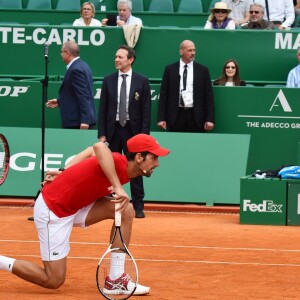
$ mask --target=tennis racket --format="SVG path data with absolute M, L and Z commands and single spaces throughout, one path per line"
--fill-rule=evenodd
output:
M 121 212 L 116 210 L 119 208 L 119 204 L 115 203 L 115 226 L 111 241 L 109 246 L 99 261 L 96 273 L 96 280 L 97 286 L 101 294 L 107 299 L 127 299 L 133 295 L 137 287 L 138 277 L 138 271 L 136 263 L 133 257 L 129 251 L 124 241 L 121 230 Z M 122 244 L 121 247 L 112 247 L 117 237 Z
M 0 185 L 4 182 L 8 173 L 9 167 L 10 154 L 9 150 L 9 146 L 7 141 L 4 135 L 2 134 L 0 134 Z

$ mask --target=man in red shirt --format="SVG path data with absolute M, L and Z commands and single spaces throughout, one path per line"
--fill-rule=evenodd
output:
M 119 203 L 122 216 L 122 231 L 125 244 L 129 244 L 134 213 L 133 207 L 129 202 L 129 197 L 121 185 L 138 176 L 151 176 L 155 168 L 159 166 L 158 157 L 168 155 L 170 151 L 161 147 L 155 139 L 149 135 L 143 134 L 138 134 L 127 141 L 128 152 L 126 156 L 116 153 L 111 153 L 104 143 L 99 142 L 80 153 L 66 165 L 65 170 L 48 172 L 45 183 L 34 207 L 34 221 L 39 235 L 41 256 L 45 268 L 42 268 L 33 262 L 0 256 L 0 269 L 8 271 L 25 280 L 46 288 L 53 289 L 59 288 L 65 282 L 67 256 L 70 250 L 69 239 L 73 226 L 86 227 L 107 219 L 114 219 L 115 209 L 115 203 Z M 138 285 L 134 294 L 140 295 L 149 293 L 150 287 Z M 114 247 L 121 246 L 120 241 L 116 240 Z M 117 281 L 119 277 L 110 279 Z M 110 196 L 113 192 L 115 197 Z

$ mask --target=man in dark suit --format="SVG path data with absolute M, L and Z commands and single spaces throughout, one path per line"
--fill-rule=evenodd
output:
M 98 137 L 100 142 L 108 142 L 110 150 L 114 152 L 127 153 L 127 140 L 133 136 L 140 133 L 150 134 L 151 110 L 151 95 L 149 82 L 146 77 L 137 73 L 132 70 L 132 65 L 135 59 L 135 51 L 130 47 L 126 45 L 121 45 L 117 51 L 115 57 L 115 66 L 118 71 L 104 78 L 101 91 L 98 121 Z M 132 200 L 135 212 L 137 218 L 144 218 L 144 197 L 143 178 L 140 176 L 131 181 L 131 192 Z M 136 168 L 140 169 L 147 176 L 148 170 L 143 170 L 137 163 Z
M 68 41 L 62 45 L 61 54 L 62 59 L 67 65 L 67 70 L 59 90 L 59 95 L 57 99 L 47 100 L 47 106 L 51 108 L 59 107 L 62 121 L 62 127 L 70 129 L 91 129 L 95 127 L 96 121 L 96 110 L 93 92 L 93 76 L 90 68 L 79 56 L 79 46 L 73 41 Z
M 157 125 L 163 129 L 167 129 L 172 132 L 205 132 L 213 129 L 214 125 L 214 102 L 210 75 L 207 67 L 194 62 L 195 54 L 196 50 L 193 41 L 185 40 L 180 45 L 179 53 L 181 57 L 180 61 L 167 66 L 165 69 L 162 81 L 158 106 L 158 121 Z

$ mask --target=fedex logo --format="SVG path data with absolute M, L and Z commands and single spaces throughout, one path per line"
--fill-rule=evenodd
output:
M 243 201 L 243 211 L 260 212 L 269 212 L 282 213 L 282 206 L 284 205 L 278 204 L 273 204 L 275 203 L 271 200 L 263 200 L 261 204 L 259 204 L 251 203 L 251 200 L 245 199 Z

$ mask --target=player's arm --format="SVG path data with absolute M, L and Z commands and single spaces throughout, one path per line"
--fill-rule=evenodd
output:
M 96 156 L 100 166 L 106 176 L 110 182 L 112 186 L 112 190 L 115 194 L 114 198 L 115 198 L 114 202 L 116 202 L 120 203 L 120 210 L 122 210 L 129 202 L 129 197 L 123 188 L 123 187 L 120 182 L 118 177 L 117 174 L 114 161 L 112 154 L 110 150 L 104 143 L 98 142 L 93 147 Z
M 89 147 L 87 148 L 78 154 L 74 156 L 71 160 L 64 168 L 57 170 L 48 170 L 45 177 L 45 182 L 44 180 L 43 184 L 52 182 L 63 170 L 68 168 L 88 158 L 92 156 L 95 156 L 95 153 L 93 147 Z
M 65 167 L 65 169 L 66 169 L 88 158 L 92 156 L 95 156 L 95 153 L 93 147 L 89 147 L 87 148 L 75 156 Z

